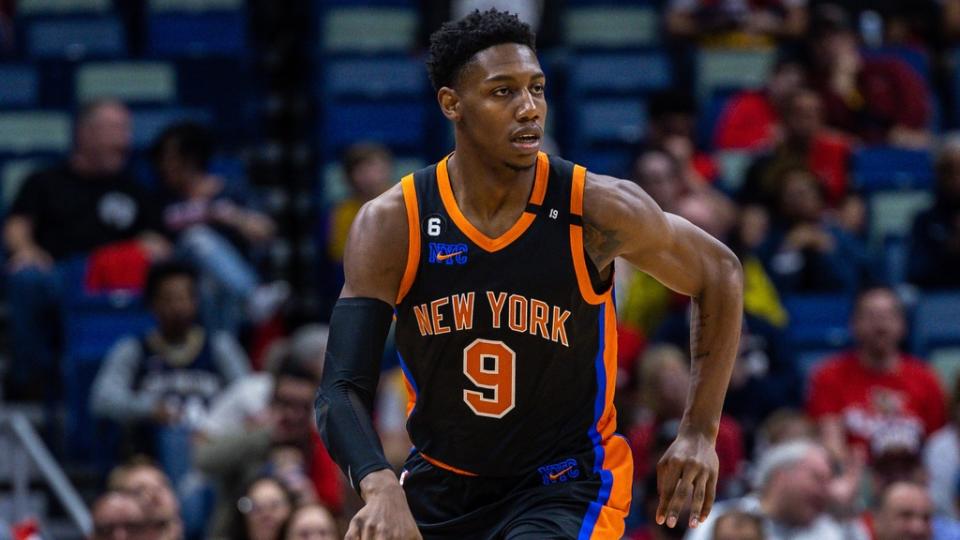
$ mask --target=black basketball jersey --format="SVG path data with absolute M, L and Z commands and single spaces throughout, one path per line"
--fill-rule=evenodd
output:
M 600 448 L 615 430 L 614 392 L 616 364 L 616 326 L 611 283 L 601 280 L 592 262 L 585 255 L 582 237 L 582 196 L 586 170 L 569 162 L 541 153 L 538 157 L 534 183 L 526 210 L 510 230 L 492 240 L 468 222 L 456 204 L 447 171 L 447 159 L 402 179 L 410 235 L 408 260 L 396 305 L 396 343 L 410 394 L 408 430 L 415 447 L 430 463 L 464 475 L 513 476 L 549 466 L 569 456 Z

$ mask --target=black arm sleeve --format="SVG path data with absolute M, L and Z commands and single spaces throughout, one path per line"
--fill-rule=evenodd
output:
M 371 414 L 379 378 L 384 345 L 393 317 L 393 307 L 382 301 L 369 298 L 341 298 L 334 307 L 331 319 L 329 337 L 321 386 L 315 402 L 316 418 L 321 437 L 330 454 L 347 476 L 353 488 L 359 492 L 359 483 L 367 474 L 391 467 L 384 456 L 380 441 L 372 423 Z

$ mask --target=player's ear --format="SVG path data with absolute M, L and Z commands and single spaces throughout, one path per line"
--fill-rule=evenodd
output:
M 438 92 L 438 100 L 441 110 L 445 117 L 454 122 L 459 121 L 460 117 L 460 97 L 454 89 L 444 86 Z

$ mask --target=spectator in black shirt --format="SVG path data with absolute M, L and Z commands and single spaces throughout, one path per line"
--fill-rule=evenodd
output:
M 159 230 L 159 215 L 151 206 L 148 198 L 126 169 L 131 140 L 129 111 L 117 101 L 98 101 L 84 107 L 76 117 L 73 152 L 64 163 L 36 173 L 27 179 L 15 200 L 3 228 L 3 239 L 9 258 L 8 298 L 11 310 L 11 336 L 13 355 L 10 390 L 25 390 L 25 397 L 37 397 L 30 389 L 35 385 L 48 385 L 55 371 L 51 314 L 55 314 L 61 292 L 81 284 L 62 282 L 60 263 L 74 256 L 86 254 L 97 248 L 120 241 L 139 240 L 139 247 L 151 258 L 161 258 L 169 253 L 168 243 L 155 231 Z

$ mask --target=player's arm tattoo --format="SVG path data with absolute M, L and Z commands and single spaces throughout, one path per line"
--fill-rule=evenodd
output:
M 695 320 L 691 321 L 691 334 L 690 338 L 691 344 L 691 355 L 694 360 L 700 360 L 710 356 L 711 351 L 704 346 L 703 339 L 704 331 L 711 315 L 704 313 L 698 306 L 692 314 Z
M 622 245 L 621 241 L 616 230 L 602 229 L 588 223 L 584 224 L 583 235 L 585 249 L 597 268 L 603 270 L 611 263 L 620 252 Z

